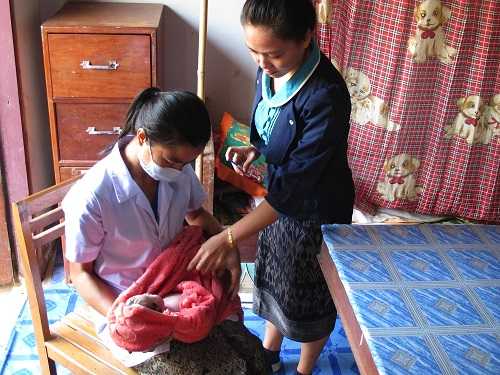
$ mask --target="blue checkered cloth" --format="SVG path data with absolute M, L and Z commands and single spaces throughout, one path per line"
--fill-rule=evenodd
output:
M 366 226 L 332 225 L 322 226 L 324 238 L 361 329 L 364 333 L 376 366 L 381 374 L 460 374 L 499 375 L 500 369 L 500 226 L 474 225 L 434 225 L 413 226 Z

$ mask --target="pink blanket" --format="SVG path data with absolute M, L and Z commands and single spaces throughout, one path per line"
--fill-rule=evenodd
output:
M 191 226 L 184 229 L 147 269 L 145 273 L 133 284 L 118 296 L 108 314 L 108 320 L 111 337 L 117 345 L 129 351 L 147 351 L 167 338 L 172 337 L 177 340 L 188 343 L 199 341 L 206 337 L 214 326 L 235 313 L 242 320 L 242 312 L 239 298 L 230 301 L 227 291 L 227 283 L 211 275 L 203 275 L 195 271 L 186 272 L 186 267 L 204 241 L 202 231 L 200 227 Z M 140 305 L 125 305 L 128 298 L 144 293 L 155 294 L 164 297 L 168 294 L 175 293 L 180 293 L 179 312 L 174 312 L 167 309 L 161 313 Z

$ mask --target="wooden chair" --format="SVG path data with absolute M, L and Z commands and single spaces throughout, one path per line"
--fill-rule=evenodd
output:
M 42 373 L 47 374 L 56 374 L 55 362 L 59 363 L 75 374 L 136 374 L 134 370 L 126 367 L 116 360 L 96 335 L 92 321 L 82 313 L 74 312 L 66 316 L 61 320 L 49 326 L 42 282 L 43 275 L 39 264 L 40 252 L 47 248 L 45 245 L 63 238 L 64 232 L 64 214 L 60 205 L 63 198 L 77 178 L 58 184 L 12 204 L 16 237 L 20 251 L 20 257 L 26 286 Z

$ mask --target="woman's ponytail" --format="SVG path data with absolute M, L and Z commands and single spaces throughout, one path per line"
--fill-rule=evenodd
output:
M 120 139 L 130 134 L 134 134 L 136 129 L 135 128 L 136 121 L 139 114 L 144 105 L 145 104 L 151 101 L 152 98 L 162 91 L 158 88 L 154 87 L 150 87 L 145 89 L 135 97 L 128 110 L 124 124 L 120 133 L 118 139 Z
M 153 97 L 160 93 L 160 89 L 154 87 L 150 87 L 145 89 L 136 96 L 130 106 L 127 112 L 126 117 L 121 130 L 119 134 L 118 139 L 112 143 L 106 146 L 103 150 L 99 152 L 100 157 L 103 157 L 110 153 L 116 143 L 121 139 L 129 135 L 135 135 L 135 127 L 136 121 L 138 116 L 145 104 L 151 101 Z

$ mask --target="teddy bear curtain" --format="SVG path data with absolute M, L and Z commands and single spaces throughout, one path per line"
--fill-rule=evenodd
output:
M 349 158 L 357 189 L 356 206 L 365 212 L 374 213 L 378 207 L 394 208 L 423 214 L 456 216 L 486 222 L 500 222 L 500 2 L 496 0 L 427 0 L 423 1 L 407 0 L 374 1 L 370 0 L 315 0 L 319 23 L 317 31 L 320 48 L 344 76 L 351 96 L 352 108 L 349 144 Z

